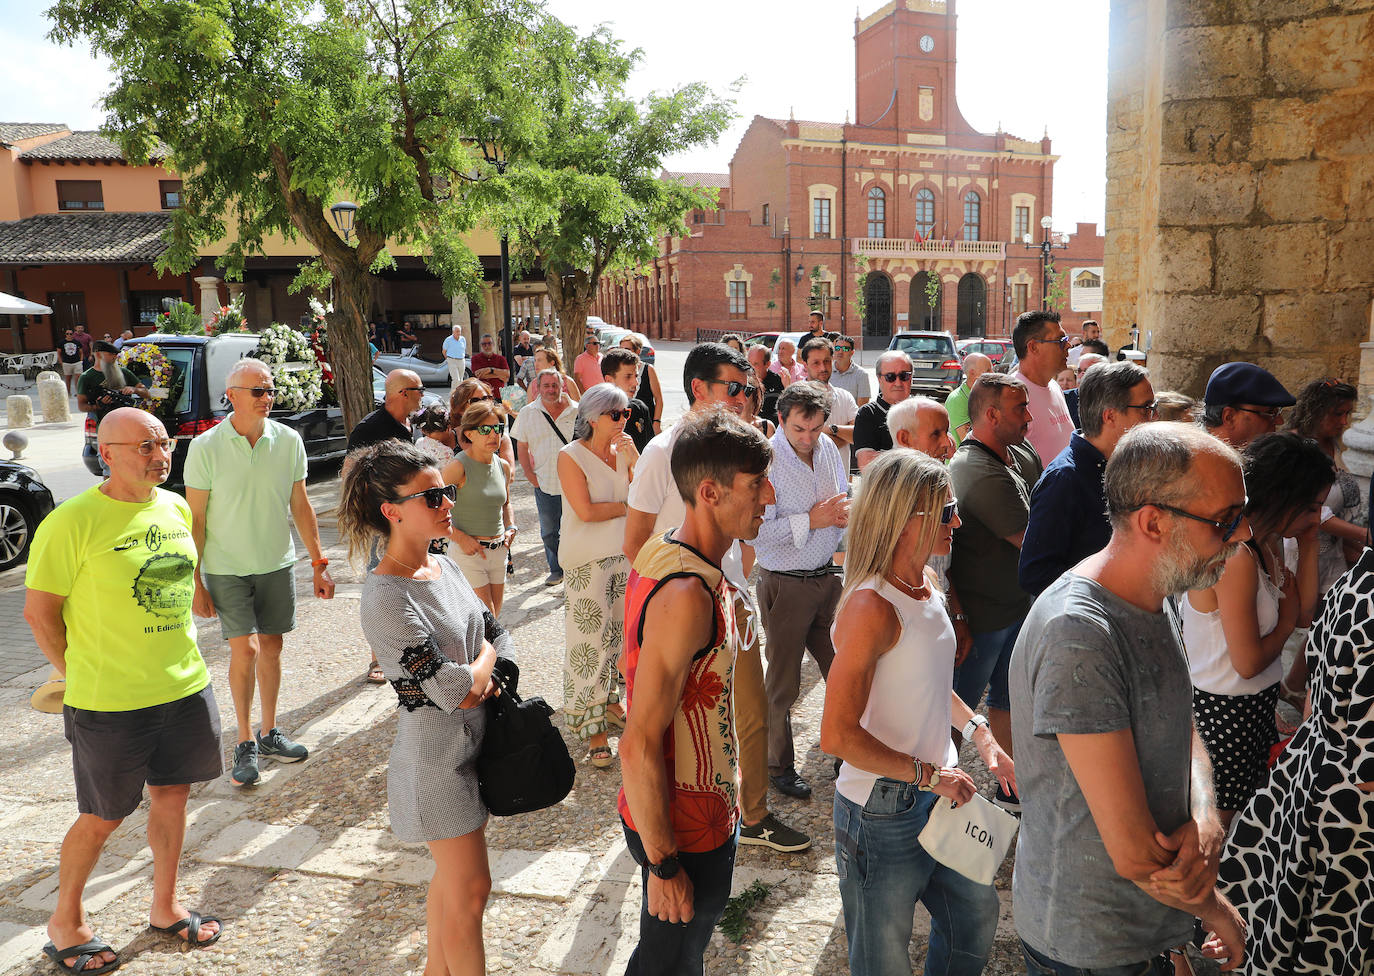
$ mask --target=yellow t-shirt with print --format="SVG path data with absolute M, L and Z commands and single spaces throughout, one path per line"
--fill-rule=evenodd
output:
M 65 597 L 62 613 L 67 636 L 65 705 L 96 711 L 126 711 L 167 703 L 201 691 L 211 680 L 196 643 L 196 632 L 191 612 L 197 554 L 192 536 L 190 509 L 183 497 L 155 488 L 152 501 L 132 504 L 107 497 L 97 485 L 60 505 L 40 525 L 33 540 L 26 573 L 26 586 Z

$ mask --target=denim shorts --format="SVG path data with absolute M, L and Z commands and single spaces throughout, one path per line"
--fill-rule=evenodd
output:
M 253 634 L 282 635 L 295 629 L 295 585 L 293 567 L 289 566 L 270 573 L 244 576 L 203 574 L 203 583 L 214 603 L 216 613 L 220 620 L 223 638 L 230 639 Z

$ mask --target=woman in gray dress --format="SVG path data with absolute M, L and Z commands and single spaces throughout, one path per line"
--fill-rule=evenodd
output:
M 433 460 L 410 445 L 393 439 L 358 451 L 344 479 L 338 523 L 354 560 L 368 551 L 379 536 L 386 552 L 365 582 L 361 610 L 364 634 L 400 701 L 399 720 L 388 766 L 388 800 L 392 831 L 403 842 L 426 842 L 437 865 L 427 896 L 428 976 L 456 976 L 485 973 L 481 924 L 491 884 L 484 832 L 487 811 L 480 798 L 475 767 L 485 728 L 485 710 L 477 706 L 495 691 L 490 675 L 497 656 L 510 656 L 512 642 L 448 556 L 428 553 L 429 541 L 448 536 L 455 489 L 445 485 Z

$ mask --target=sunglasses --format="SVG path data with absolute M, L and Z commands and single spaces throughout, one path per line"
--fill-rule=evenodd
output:
M 423 386 L 419 387 L 415 387 L 401 388 L 399 391 L 403 393 L 418 392 L 424 393 L 424 387 Z
M 475 396 L 469 399 L 466 403 L 469 405 L 480 402 L 495 402 L 497 398 L 493 395 L 484 395 L 482 396 Z
M 399 504 L 412 499 L 424 497 L 427 508 L 437 510 L 441 508 L 443 499 L 447 498 L 451 503 L 456 502 L 458 489 L 456 485 L 446 485 L 439 487 L 433 487 L 395 499 L 395 504 Z
M 940 512 L 940 525 L 949 525 L 957 512 L 957 500 L 951 499 L 942 508 Z M 920 516 L 927 516 L 935 513 L 925 512 L 917 512 L 916 514 Z
M 1221 520 L 1209 519 L 1170 505 L 1150 502 L 1145 502 L 1129 510 L 1135 510 L 1149 505 L 1178 516 L 1209 525 L 1221 532 L 1221 539 L 1223 543 L 1229 541 L 1243 519 L 1246 512 L 1243 505 L 1233 519 L 1228 522 Z
M 112 446 L 135 446 L 140 456 L 150 457 L 156 449 L 169 454 L 174 448 L 174 441 L 168 437 L 159 439 L 150 439 L 137 442 L 106 442 Z
M 834 352 L 853 352 L 853 346 L 842 345 L 834 345 Z
M 502 431 L 502 426 L 493 424 L 484 424 L 469 428 L 469 432 L 474 432 L 480 435 L 490 435 Z
M 748 384 L 744 382 L 718 380 L 715 379 L 707 381 L 709 384 L 725 386 L 728 397 L 736 397 L 747 390 Z
M 909 369 L 904 371 L 879 373 L 879 378 L 888 383 L 903 382 L 909 382 L 913 374 Z
M 1070 340 L 1066 335 L 1062 337 L 1053 339 L 1044 339 L 1038 338 L 1030 340 L 1031 341 L 1039 343 L 1052 344 L 1057 344 L 1063 347 L 1067 347 Z
M 624 419 L 628 419 L 630 415 L 630 409 L 613 409 L 604 411 L 602 415 L 609 418 L 614 422 L 618 422 Z
M 275 397 L 275 387 L 254 387 L 234 386 L 229 389 L 243 390 L 248 391 L 254 399 L 259 399 L 265 396 L 271 398 Z

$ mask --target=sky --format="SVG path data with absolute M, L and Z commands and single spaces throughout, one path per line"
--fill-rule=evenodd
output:
M 584 32 L 604 22 L 630 47 L 642 48 L 643 59 L 631 81 L 631 92 L 667 91 L 692 81 L 704 81 L 723 94 L 736 79 L 745 80 L 736 97 L 737 120 L 715 145 L 675 155 L 665 162 L 669 169 L 724 172 L 753 115 L 841 122 L 854 107 L 854 9 L 833 0 L 701 0 L 672 5 L 634 0 L 546 0 L 549 11 Z M 1002 130 L 1022 138 L 1039 139 L 1047 130 L 1057 156 L 1053 217 L 1056 230 L 1071 231 L 1077 221 L 1102 224 L 1105 201 L 1105 157 L 1107 0 L 958 0 L 958 100 L 964 116 L 980 131 Z M 0 121 L 64 122 L 73 128 L 98 128 L 104 118 L 96 103 L 112 81 L 107 67 L 82 49 L 60 47 L 47 40 L 46 0 L 0 0 Z M 858 11 L 865 17 L 881 6 L 880 0 L 860 0 Z

